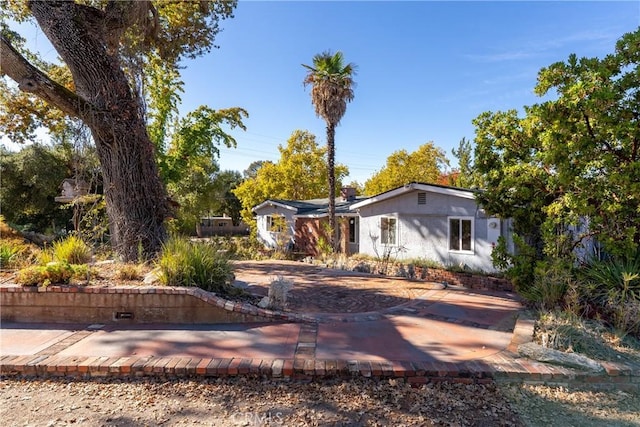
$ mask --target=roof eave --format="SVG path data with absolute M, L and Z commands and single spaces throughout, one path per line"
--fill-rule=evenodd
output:
M 475 199 L 474 191 L 448 187 L 436 186 L 427 184 L 417 183 L 414 182 L 388 191 L 356 203 L 350 206 L 350 210 L 356 210 L 362 207 L 387 200 L 415 190 L 435 193 L 459 197 L 469 199 Z

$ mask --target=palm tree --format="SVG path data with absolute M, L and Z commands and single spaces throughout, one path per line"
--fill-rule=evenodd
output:
M 335 236 L 336 223 L 335 216 L 335 197 L 336 193 L 335 176 L 335 128 L 339 123 L 346 111 L 347 102 L 353 101 L 354 95 L 353 89 L 355 85 L 353 78 L 356 66 L 352 63 L 344 64 L 343 54 L 339 51 L 334 54 L 328 51 L 313 56 L 313 66 L 301 64 L 308 70 L 303 82 L 305 86 L 312 85 L 311 97 L 317 116 L 323 118 L 326 123 L 329 200 L 329 222 L 331 247 L 336 251 Z

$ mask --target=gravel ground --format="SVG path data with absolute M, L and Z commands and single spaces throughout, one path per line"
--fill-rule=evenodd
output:
M 533 426 L 557 425 L 562 426 L 640 426 L 640 396 L 620 392 L 600 393 L 574 391 L 538 386 L 486 386 L 451 384 L 432 384 L 419 388 L 413 388 L 394 380 L 379 381 L 360 379 L 346 382 L 328 381 L 312 383 L 264 381 L 242 378 L 197 381 L 123 380 L 86 381 L 76 380 L 27 380 L 5 379 L 0 383 L 0 418 L 5 426 L 166 426 L 189 425 L 224 426 Z

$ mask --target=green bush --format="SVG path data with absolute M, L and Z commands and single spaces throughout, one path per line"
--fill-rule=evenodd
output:
M 157 264 L 159 271 L 159 279 L 162 284 L 174 286 L 196 286 L 209 291 L 223 293 L 231 293 L 231 284 L 234 278 L 232 266 L 225 252 L 220 250 L 216 245 L 192 242 L 184 239 L 174 237 L 168 240 L 165 244 Z
M 617 301 L 622 302 L 632 300 L 640 301 L 640 249 L 637 253 L 617 258 L 614 258 L 602 261 L 593 261 L 584 271 L 584 276 L 589 286 L 589 290 L 595 301 L 602 305 L 610 301 Z
M 53 284 L 68 284 L 72 278 L 81 279 L 87 278 L 90 272 L 87 265 L 72 265 L 65 262 L 51 262 L 43 266 L 31 266 L 18 271 L 16 282 L 24 286 L 47 286 Z
M 63 240 L 53 243 L 53 257 L 56 261 L 63 262 L 70 264 L 81 264 L 90 262 L 92 258 L 92 252 L 90 247 L 81 239 L 73 235 L 71 235 Z
M 551 262 L 538 262 L 534 271 L 534 277 L 532 285 L 524 288 L 520 290 L 520 294 L 535 305 L 548 310 L 556 308 L 562 305 L 565 296 L 568 290 L 574 281 L 572 273 L 572 269 L 570 265 L 559 260 Z
M 509 252 L 506 239 L 502 236 L 498 239 L 498 243 L 493 250 L 491 255 L 493 264 L 498 270 L 504 271 L 505 276 L 512 282 L 515 288 L 519 293 L 524 292 L 534 283 L 536 261 L 537 257 L 535 248 L 528 245 L 522 237 L 514 234 L 513 239 L 514 240 L 515 254 Z
M 633 253 L 601 261 L 594 261 L 584 269 L 582 276 L 586 284 L 585 289 L 586 293 L 585 298 L 601 314 L 617 328 L 628 333 L 640 334 L 640 322 L 633 313 L 637 315 L 640 304 L 640 248 Z

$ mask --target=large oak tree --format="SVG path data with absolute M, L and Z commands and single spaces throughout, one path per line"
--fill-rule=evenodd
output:
M 154 145 L 148 136 L 140 74 L 150 56 L 160 57 L 165 67 L 177 69 L 182 59 L 194 57 L 210 50 L 219 29 L 219 20 L 232 16 L 236 1 L 205 2 L 87 0 L 83 1 L 41 1 L 9 2 L 1 15 L 19 21 L 34 19 L 56 50 L 72 76 L 73 84 L 71 88 L 62 84 L 31 60 L 33 56 L 22 50 L 4 24 L 0 42 L 0 72 L 14 81 L 22 92 L 27 92 L 44 101 L 48 106 L 80 120 L 89 127 L 96 146 L 102 169 L 113 248 L 125 261 L 138 258 L 140 245 L 148 258 L 157 252 L 165 236 L 164 221 L 169 213 L 165 189 L 159 176 Z

